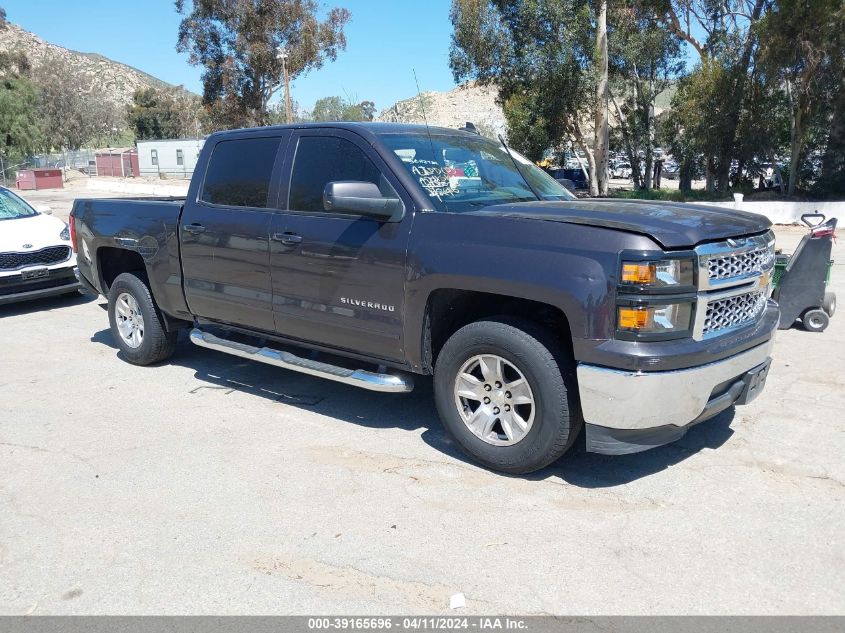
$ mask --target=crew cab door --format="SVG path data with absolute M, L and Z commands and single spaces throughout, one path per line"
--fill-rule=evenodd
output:
M 388 360 L 404 360 L 402 324 L 406 251 L 413 217 L 413 203 L 394 175 L 368 143 L 352 132 L 332 129 L 303 129 L 295 132 L 290 142 L 278 204 L 280 211 L 274 215 L 271 230 L 270 255 L 276 332 L 284 336 Z M 354 213 L 324 210 L 323 193 L 328 182 L 362 181 L 375 183 L 386 197 L 400 197 L 405 209 L 401 222 L 388 222 Z
M 193 184 L 184 209 L 179 229 L 180 234 L 184 291 L 190 311 L 199 318 L 273 332 L 274 328 L 271 279 L 269 272 L 269 239 L 272 211 L 271 207 L 278 194 L 278 178 L 286 144 L 290 136 L 290 131 L 280 131 L 271 136 L 226 137 L 211 148 L 203 181 L 196 188 Z

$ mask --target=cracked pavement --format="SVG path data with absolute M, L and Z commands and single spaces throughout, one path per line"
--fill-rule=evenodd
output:
M 525 478 L 496 475 L 465 461 L 441 430 L 431 399 L 430 381 L 422 380 L 413 395 L 379 395 L 199 349 L 183 339 L 171 363 L 142 369 L 123 362 L 112 344 L 102 300 L 61 298 L 0 308 L 0 614 L 311 614 L 315 613 L 810 614 L 845 614 L 845 358 L 845 314 L 836 315 L 823 335 L 795 329 L 779 333 L 767 390 L 757 401 L 694 428 L 678 443 L 637 455 L 604 458 L 576 450 L 549 469 Z M 845 298 L 845 246 L 838 244 L 833 287 Z M 801 229 L 778 229 L 779 241 L 789 251 L 802 235 Z M 449 612 L 449 595 L 463 592 L 467 608 Z

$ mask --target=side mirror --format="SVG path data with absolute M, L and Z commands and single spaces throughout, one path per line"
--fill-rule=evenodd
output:
M 52 211 L 51 207 L 43 205 L 38 205 L 34 207 L 36 211 L 37 211 L 42 214 L 48 215 L 52 215 Z
M 323 195 L 323 207 L 327 211 L 354 213 L 384 221 L 397 221 L 401 219 L 404 208 L 400 198 L 384 197 L 376 184 L 370 182 L 354 181 L 336 181 L 327 183 Z

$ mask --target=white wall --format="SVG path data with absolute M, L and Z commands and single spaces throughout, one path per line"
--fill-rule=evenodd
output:
M 179 177 L 190 178 L 195 167 L 199 153 L 204 143 L 204 139 L 171 139 L 167 140 L 152 140 L 138 141 L 137 143 L 141 176 L 154 176 L 160 173 L 173 177 Z M 153 165 L 152 154 L 153 150 L 157 151 L 158 165 Z M 183 165 L 178 165 L 178 154 L 177 150 L 181 150 L 183 157 Z
M 188 183 L 175 184 L 168 184 L 148 183 L 133 181 L 109 179 L 89 178 L 87 181 L 87 189 L 92 190 L 117 193 L 123 193 L 135 195 L 148 195 L 170 197 L 187 197 L 188 187 Z
M 696 203 L 708 206 L 716 206 L 741 210 L 765 215 L 774 224 L 801 224 L 800 218 L 802 214 L 818 212 L 824 214 L 828 218 L 835 217 L 845 223 L 845 201 L 804 202 L 784 201 L 744 201 L 740 203 L 720 202 L 704 202 Z

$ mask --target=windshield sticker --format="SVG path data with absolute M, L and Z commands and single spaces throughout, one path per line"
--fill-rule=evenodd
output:
M 415 177 L 423 188 L 432 196 L 440 198 L 454 196 L 458 191 L 451 185 L 448 169 L 433 161 L 421 159 L 415 159 L 410 161 L 411 167 L 411 172 Z

